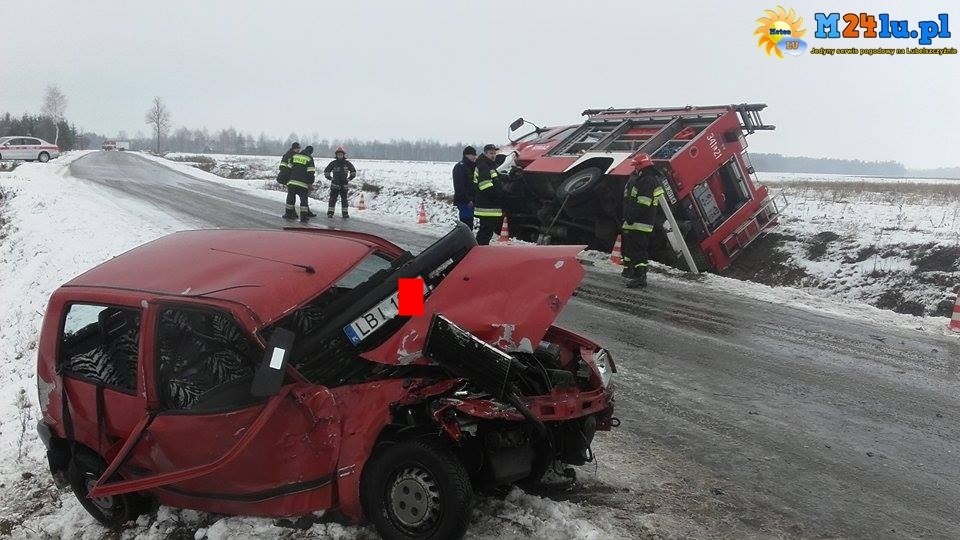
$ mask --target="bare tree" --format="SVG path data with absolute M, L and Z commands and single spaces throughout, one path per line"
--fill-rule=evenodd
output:
M 49 85 L 46 90 L 42 109 L 42 113 L 53 121 L 56 130 L 54 144 L 58 144 L 59 136 L 59 124 L 64 120 L 67 103 L 67 99 L 57 85 Z
M 150 125 L 156 140 L 156 153 L 160 154 L 160 146 L 162 137 L 168 132 L 171 123 L 169 111 L 159 96 L 153 98 L 152 104 L 146 113 L 145 118 L 146 123 Z

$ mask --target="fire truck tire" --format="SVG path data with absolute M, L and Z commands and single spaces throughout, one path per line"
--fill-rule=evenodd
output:
M 384 539 L 441 539 L 462 537 L 469 523 L 474 497 L 471 482 L 462 462 L 453 453 L 437 441 L 411 440 L 392 445 L 377 453 L 365 468 L 361 484 L 361 497 L 364 513 Z
M 690 251 L 694 262 L 696 264 L 698 272 L 705 272 L 710 270 L 710 266 L 709 259 L 706 253 L 702 251 L 699 247 L 690 247 Z M 679 266 L 681 270 L 690 271 L 685 259 L 681 254 L 680 257 Z
M 574 201 L 590 195 L 600 182 L 603 177 L 603 172 L 600 168 L 594 167 L 590 167 L 572 173 L 562 180 L 556 191 L 556 195 L 559 200 L 568 199 Z
M 94 499 L 88 498 L 88 492 L 106 469 L 106 465 L 103 460 L 92 452 L 83 448 L 79 448 L 73 455 L 67 472 L 67 476 L 73 491 L 78 500 L 85 510 L 106 527 L 117 529 L 127 522 L 135 519 L 150 508 L 150 500 L 137 494 L 126 494 Z

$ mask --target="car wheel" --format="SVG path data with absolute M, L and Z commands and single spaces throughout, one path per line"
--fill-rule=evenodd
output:
M 372 458 L 364 473 L 361 489 L 361 496 L 365 514 L 373 523 L 384 539 L 441 539 L 462 537 L 468 525 L 473 501 L 473 492 L 469 477 L 461 461 L 441 444 L 421 441 L 409 441 L 390 446 Z
M 590 167 L 571 174 L 562 180 L 556 192 L 557 198 L 561 200 L 568 198 L 571 200 L 581 199 L 591 193 L 603 177 L 603 172 L 600 168 Z
M 38 159 L 40 162 L 45 163 L 49 161 L 50 157 L 48 153 L 47 152 L 43 152 L 39 154 Z
M 93 488 L 99 478 L 106 469 L 106 465 L 101 458 L 86 450 L 78 449 L 72 457 L 67 474 L 72 489 L 79 502 L 89 514 L 106 527 L 118 528 L 128 521 L 134 520 L 146 509 L 148 502 L 145 498 L 136 494 L 128 494 L 98 498 L 92 498 L 88 497 L 89 490 Z

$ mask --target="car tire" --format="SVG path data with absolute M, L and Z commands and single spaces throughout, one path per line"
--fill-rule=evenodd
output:
M 89 451 L 79 448 L 72 456 L 67 472 L 67 476 L 72 489 L 79 502 L 87 512 L 105 526 L 114 529 L 121 527 L 125 523 L 135 519 L 149 507 L 149 499 L 137 494 L 128 494 L 106 497 L 94 500 L 87 496 L 90 489 L 106 469 L 106 465 L 101 458 Z
M 595 167 L 589 167 L 570 174 L 562 180 L 556 191 L 556 196 L 559 200 L 568 199 L 571 201 L 579 200 L 589 196 L 600 182 L 604 175 L 603 171 L 599 168 Z
M 365 514 L 384 539 L 442 539 L 463 537 L 469 522 L 474 496 L 469 477 L 462 462 L 453 453 L 438 442 L 417 441 L 402 442 L 388 447 L 373 456 L 365 469 L 361 486 L 361 500 Z
M 46 152 L 41 152 L 38 157 L 38 161 L 42 162 L 40 163 L 45 163 L 49 161 L 50 159 L 50 155 Z

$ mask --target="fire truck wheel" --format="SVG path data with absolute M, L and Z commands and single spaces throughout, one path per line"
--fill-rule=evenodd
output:
M 96 498 L 90 498 L 88 494 L 107 467 L 103 460 L 91 452 L 83 449 L 78 449 L 72 457 L 67 474 L 73 492 L 85 510 L 106 527 L 117 529 L 128 521 L 134 520 L 148 508 L 148 500 L 136 494 L 129 494 Z
M 694 262 L 696 264 L 698 272 L 705 272 L 710 270 L 710 266 L 708 256 L 698 247 L 690 247 L 690 251 Z M 690 271 L 685 259 L 681 254 L 679 264 L 681 270 Z
M 572 200 L 580 199 L 590 194 L 599 183 L 603 176 L 603 171 L 599 168 L 593 167 L 589 167 L 571 174 L 564 179 L 558 187 L 556 193 L 558 199 L 562 200 L 568 198 Z
M 439 443 L 416 440 L 399 443 L 386 448 L 373 457 L 364 472 L 361 487 L 361 498 L 365 514 L 371 521 L 384 539 L 441 539 L 462 537 L 468 525 L 473 501 L 473 492 L 469 477 L 461 461 Z

